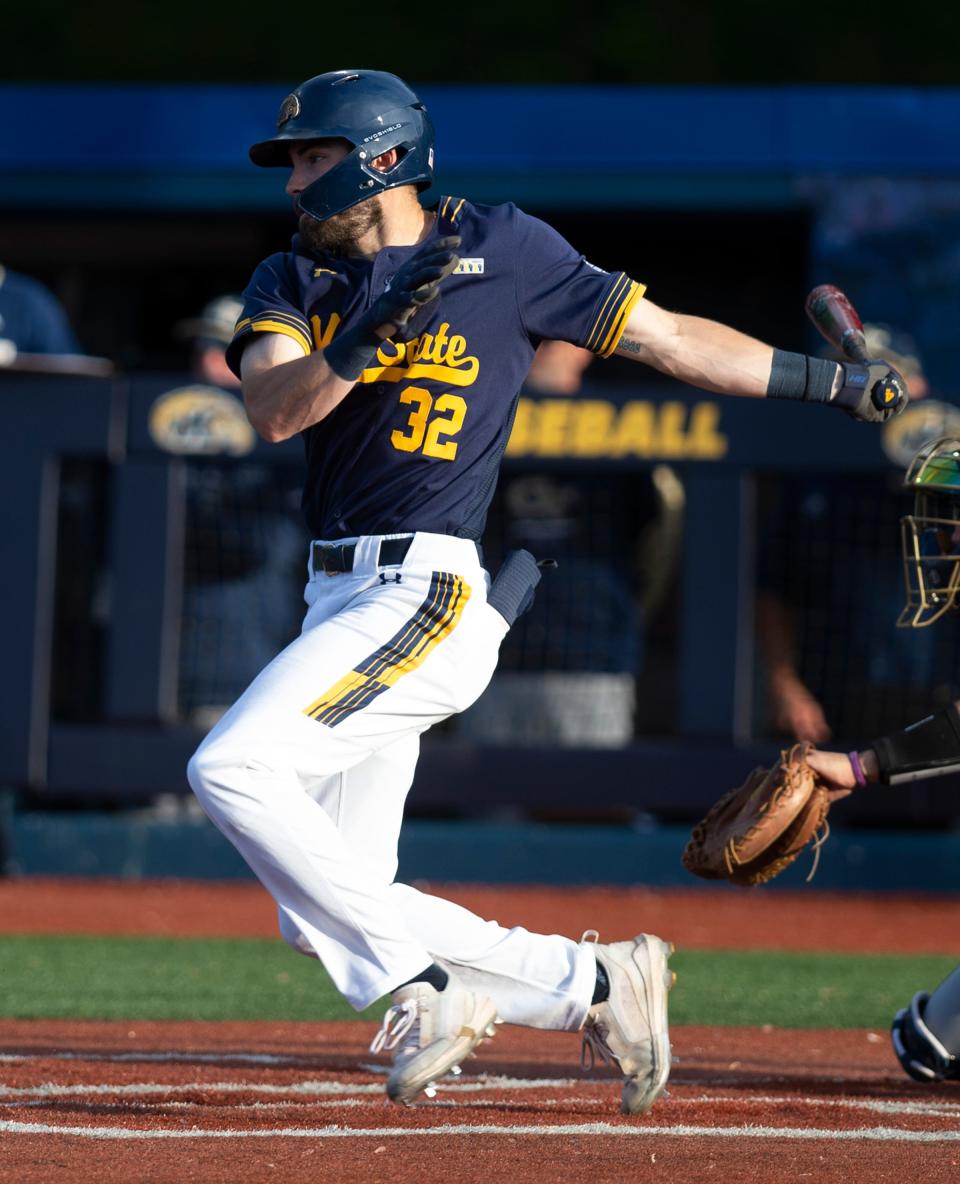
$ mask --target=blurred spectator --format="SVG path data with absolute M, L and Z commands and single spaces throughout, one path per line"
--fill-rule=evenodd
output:
M 65 311 L 54 295 L 42 284 L 34 279 L 0 267 L 0 364 L 10 364 L 18 354 L 76 355 L 83 354 L 71 328 Z
M 235 326 L 243 307 L 243 301 L 239 295 L 225 294 L 214 298 L 205 305 L 199 316 L 179 322 L 175 329 L 175 337 L 190 343 L 191 349 L 191 372 L 197 379 L 214 386 L 228 390 L 239 389 L 240 381 L 226 365 L 225 351 L 232 338 Z
M 208 456 L 196 458 L 187 468 L 187 510 L 179 696 L 181 709 L 199 726 L 210 727 L 265 664 L 297 634 L 301 615 L 300 596 L 304 580 L 302 556 L 304 541 L 299 511 L 299 475 L 295 468 Z M 240 383 L 225 364 L 225 352 L 242 307 L 241 297 L 227 293 L 207 302 L 199 316 L 178 322 L 174 336 L 190 345 L 190 374 L 195 381 L 230 392 L 228 398 L 236 398 Z
M 891 524 L 909 510 L 901 491 L 901 474 L 886 477 L 844 475 L 791 477 L 780 480 L 776 503 L 768 507 L 759 540 L 757 625 L 770 721 L 778 732 L 820 745 L 834 735 L 876 734 L 890 729 L 885 720 L 901 718 L 913 699 L 938 685 L 940 665 L 949 682 L 949 666 L 938 661 L 937 652 L 944 649 L 943 637 L 904 636 L 895 623 L 904 599 L 898 533 Z M 866 325 L 868 354 L 889 359 L 905 376 L 913 402 L 928 396 L 929 386 L 911 339 L 884 326 Z
M 642 662 L 644 609 L 639 567 L 645 555 L 643 530 L 657 518 L 656 487 L 645 474 L 537 468 L 518 473 L 505 469 L 484 541 L 494 569 L 507 551 L 523 546 L 539 558 L 556 558 L 559 571 L 544 574 L 531 610 L 517 621 L 502 644 L 498 670 L 487 693 L 459 720 L 460 733 L 485 743 L 620 746 L 633 739 L 636 702 L 636 676 Z M 523 391 L 532 396 L 581 395 L 585 371 L 595 355 L 566 342 L 548 341 L 539 345 Z
M 591 351 L 563 341 L 544 341 L 538 347 L 524 384 L 525 389 L 535 393 L 575 396 L 582 388 L 584 374 L 596 355 Z

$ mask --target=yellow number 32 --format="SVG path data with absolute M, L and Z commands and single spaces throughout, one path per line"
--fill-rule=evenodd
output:
M 441 394 L 434 400 L 430 392 L 423 388 L 409 385 L 399 393 L 399 401 L 403 404 L 413 404 L 414 408 L 407 419 L 407 433 L 398 429 L 391 432 L 391 444 L 398 450 L 410 453 L 420 451 L 426 456 L 452 461 L 457 455 L 458 443 L 454 440 L 442 440 L 441 437 L 455 436 L 462 427 L 467 409 L 466 401 L 460 396 L 449 392 Z M 438 413 L 431 419 L 431 411 Z

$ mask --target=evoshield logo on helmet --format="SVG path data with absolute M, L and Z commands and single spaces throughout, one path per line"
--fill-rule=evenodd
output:
M 374 133 L 363 138 L 363 143 L 368 143 L 372 141 L 377 141 L 388 134 L 399 129 L 403 125 L 398 122 L 378 130 Z
M 290 120 L 296 118 L 300 113 L 301 109 L 300 98 L 294 93 L 292 93 L 283 100 L 277 120 L 277 127 L 280 128 Z

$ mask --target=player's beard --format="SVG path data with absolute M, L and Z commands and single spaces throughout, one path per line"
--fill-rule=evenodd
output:
M 378 194 L 324 220 L 319 221 L 306 214 L 301 214 L 299 221 L 299 233 L 304 244 L 313 252 L 349 253 L 351 249 L 364 234 L 383 225 L 383 212 Z

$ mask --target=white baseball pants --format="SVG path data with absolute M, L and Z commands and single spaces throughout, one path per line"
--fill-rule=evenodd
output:
M 541 1028 L 578 1030 L 584 1019 L 594 990 L 596 966 L 592 945 L 488 922 L 454 904 L 394 881 L 404 800 L 412 782 L 422 731 L 468 706 L 483 692 L 493 672 L 507 622 L 487 602 L 488 579 L 472 541 L 418 532 L 400 566 L 378 567 L 380 537 L 359 538 L 351 573 L 311 573 L 305 594 L 308 607 L 301 635 L 268 665 L 206 738 L 188 765 L 189 782 L 207 814 L 238 850 L 277 902 L 281 935 L 298 951 L 319 958 L 343 996 L 360 1010 L 437 961 L 467 985 L 492 997 L 503 1021 Z

